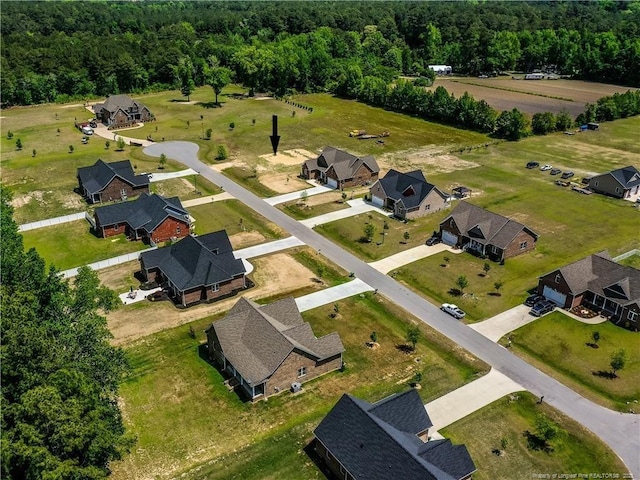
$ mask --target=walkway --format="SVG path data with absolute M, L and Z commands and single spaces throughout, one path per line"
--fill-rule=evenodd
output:
M 286 249 L 304 245 L 304 243 L 294 236 L 291 236 L 286 238 L 241 249 L 233 252 L 236 259 L 239 258 L 247 259 L 269 254 L 277 252 Z
M 220 201 L 233 199 L 235 197 L 226 192 L 224 192 L 219 194 L 215 195 L 208 196 L 196 198 L 195 199 L 187 200 L 181 202 L 184 208 L 189 207 Z
M 136 127 L 128 128 L 129 129 L 109 130 L 104 124 L 100 123 L 93 130 L 95 134 L 110 141 L 115 142 L 118 138 L 122 138 L 129 146 L 133 142 L 139 144 L 144 147 L 147 147 L 154 144 L 155 142 L 147 140 L 137 139 L 138 138 L 127 137 L 121 134 L 122 131 L 127 130 L 134 130 L 140 128 L 144 126 L 143 124 Z
M 525 388 L 505 375 L 492 368 L 488 374 L 426 404 L 425 408 L 433 424 L 430 430 L 430 436 L 440 437 L 436 432 L 505 396 L 512 393 L 525 390 Z
M 355 295 L 374 290 L 371 286 L 356 278 L 352 281 L 309 294 L 295 299 L 297 305 L 300 312 L 302 312 L 325 305 L 336 302 Z
M 317 185 L 310 188 L 293 192 L 288 193 L 273 197 L 264 199 L 269 205 L 276 205 L 287 202 L 296 200 L 300 200 L 302 192 L 307 191 L 307 196 L 311 196 L 326 193 L 336 190 L 322 185 Z M 313 183 L 309 182 L 311 185 L 315 185 Z
M 139 255 L 143 252 L 150 251 L 155 249 L 158 247 L 152 247 L 147 249 L 114 257 L 87 265 L 89 267 L 93 270 L 99 270 L 124 263 L 138 259 Z M 69 269 L 59 273 L 65 278 L 68 278 L 76 276 L 80 267 Z
M 456 254 L 462 251 L 454 249 L 442 243 L 440 243 L 432 246 L 421 245 L 398 253 L 374 262 L 368 264 L 381 273 L 386 274 L 395 269 L 443 251 L 449 251 L 452 253 Z
M 154 182 L 162 181 L 170 179 L 185 177 L 190 176 L 198 175 L 198 172 L 191 169 L 180 170 L 182 171 L 172 172 L 154 172 L 149 174 L 149 181 L 153 183 Z
M 338 210 L 300 221 L 299 223 L 310 228 L 323 224 L 346 218 L 371 211 L 377 211 L 383 215 L 390 216 L 389 213 L 371 204 L 367 203 L 359 197 L 358 199 L 348 200 L 346 203 L 352 208 Z
M 18 231 L 23 232 L 49 226 L 72 222 L 84 219 L 86 214 L 85 212 L 76 213 L 67 215 L 28 223 L 18 226 Z

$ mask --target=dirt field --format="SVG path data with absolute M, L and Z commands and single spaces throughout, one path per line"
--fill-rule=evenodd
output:
M 456 156 L 448 153 L 448 148 L 446 147 L 434 147 L 396 152 L 379 156 L 377 160 L 381 170 L 380 174 L 381 178 L 389 169 L 393 168 L 402 171 L 408 171 L 418 169 L 422 169 L 426 176 L 438 173 L 445 173 L 477 167 L 476 163 L 460 159 Z
M 301 165 L 306 160 L 318 156 L 308 150 L 300 149 L 294 149 L 282 152 L 278 152 L 277 155 L 270 154 L 260 155 L 260 158 L 266 160 L 270 163 L 274 164 L 297 165 Z
M 114 337 L 113 344 L 124 344 L 157 332 L 184 324 L 207 316 L 226 311 L 238 300 L 239 295 L 216 303 L 199 305 L 186 309 L 178 309 L 166 301 L 155 303 L 145 301 L 121 308 L 107 315 L 108 325 Z M 278 253 L 250 261 L 256 267 L 251 276 L 256 286 L 243 294 L 254 300 L 286 292 L 292 292 L 301 288 L 309 287 L 322 288 L 319 284 L 313 282 L 314 273 L 294 260 L 289 254 Z M 99 276 L 101 282 L 119 292 L 127 290 L 124 285 L 131 276 L 137 262 L 130 262 L 120 266 L 100 271 Z
M 298 177 L 294 174 L 288 173 L 266 173 L 259 175 L 259 180 L 262 184 L 279 193 L 287 193 L 302 190 L 311 186 L 308 183 Z
M 548 111 L 557 112 L 565 110 L 574 117 L 583 112 L 585 103 L 595 103 L 599 98 L 618 92 L 626 92 L 628 88 L 611 85 L 569 80 L 515 80 L 511 78 L 492 78 L 488 79 L 470 78 L 460 78 L 458 79 L 438 79 L 432 88 L 442 85 L 451 93 L 458 97 L 466 91 L 476 99 L 484 99 L 494 108 L 500 111 L 509 110 L 515 107 L 524 112 L 531 114 Z

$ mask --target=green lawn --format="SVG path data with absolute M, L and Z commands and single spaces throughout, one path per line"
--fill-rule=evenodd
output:
M 617 262 L 617 263 L 628 266 L 638 269 L 640 269 L 640 254 L 636 254 L 628 257 Z
M 188 208 L 190 215 L 195 218 L 195 229 L 196 233 L 201 234 L 209 233 L 223 229 L 226 230 L 228 235 L 232 235 L 242 232 L 258 232 L 266 239 L 276 239 L 283 238 L 288 235 L 277 226 L 237 200 L 225 200 L 194 206 Z
M 534 474 L 548 474 L 551 479 L 552 475 L 603 472 L 615 473 L 620 476 L 610 478 L 622 478 L 627 471 L 620 459 L 602 442 L 585 428 L 546 404 L 538 405 L 534 396 L 527 392 L 519 392 L 511 397 L 507 396 L 477 411 L 440 431 L 447 438 L 451 439 L 453 443 L 466 445 L 478 470 L 473 475 L 474 480 L 508 480 L 534 478 Z M 543 414 L 567 433 L 558 440 L 551 443 L 555 450 L 551 453 L 529 449 L 525 431 L 535 432 L 535 420 L 538 414 Z M 493 450 L 500 449 L 502 438 L 507 438 L 507 446 L 502 455 L 496 455 Z
M 199 175 L 195 176 L 185 177 L 165 180 L 158 182 L 151 183 L 151 189 L 152 193 L 156 193 L 165 197 L 170 197 L 177 196 L 183 201 L 221 193 L 222 189 L 216 185 Z
M 350 208 L 348 204 L 343 201 L 339 192 L 330 192 L 314 196 L 303 203 L 300 199 L 278 205 L 278 208 L 292 217 L 298 220 L 306 219 L 332 212 L 345 209 Z
M 511 336 L 514 351 L 556 377 L 579 393 L 605 406 L 627 412 L 629 408 L 628 401 L 632 404 L 632 408 L 639 410 L 635 401 L 640 401 L 640 339 L 639 334 L 617 326 L 610 322 L 594 325 L 584 324 L 559 312 L 554 312 L 515 331 Z M 611 371 L 610 362 L 612 354 L 621 347 L 627 352 L 627 364 L 618 374 L 618 378 L 611 379 L 596 373 Z M 586 344 L 592 341 L 592 334 L 596 331 L 600 333 L 599 348 L 592 348 Z
M 203 330 L 215 318 L 206 318 L 190 324 L 197 333 L 196 339 L 189 338 L 189 325 L 158 333 L 126 348 L 134 371 L 121 387 L 122 406 L 127 427 L 139 438 L 136 447 L 125 459 L 112 465 L 114 480 L 143 476 L 170 478 L 201 465 L 186 478 L 316 478 L 318 470 L 300 449 L 306 445 L 314 428 L 344 392 L 349 392 L 372 402 L 406 389 L 415 371 L 423 372 L 421 396 L 427 401 L 450 391 L 486 372 L 485 365 L 425 326 L 415 353 L 407 355 L 395 347 L 403 343 L 407 328 L 408 314 L 378 296 L 366 294 L 339 302 L 339 316 L 334 319 L 328 317 L 334 306 L 322 307 L 303 314 L 318 336 L 337 330 L 346 348 L 344 372 L 335 372 L 305 384 L 305 394 L 295 396 L 286 393 L 255 404 L 242 403 L 236 395 L 227 391 L 220 373 L 198 355 L 198 346 L 205 340 Z M 377 331 L 380 348 L 371 351 L 365 344 L 372 330 Z
M 263 197 L 272 197 L 277 195 L 277 192 L 264 185 L 260 182 L 256 171 L 245 167 L 229 167 L 222 171 L 225 175 L 229 177 L 234 181 L 252 192 L 258 196 Z
M 58 269 L 63 270 L 84 265 L 128 253 L 139 251 L 150 247 L 140 241 L 129 241 L 124 234 L 107 238 L 99 238 L 90 233 L 90 226 L 85 219 L 63 224 L 41 228 L 22 233 L 25 249 L 35 248 L 44 259 L 48 265 L 55 265 Z

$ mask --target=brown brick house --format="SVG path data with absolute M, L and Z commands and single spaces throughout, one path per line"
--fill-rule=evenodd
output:
M 243 297 L 232 308 L 224 318 L 215 322 L 206 330 L 209 355 L 223 371 L 231 376 L 231 380 L 253 400 L 259 400 L 289 389 L 293 383 L 302 383 L 324 374 L 341 368 L 344 348 L 336 332 L 316 339 L 309 324 L 302 319 L 294 299 L 290 297 L 265 305 L 259 305 Z
M 467 250 L 481 256 L 485 256 L 494 261 L 501 261 L 529 251 L 534 249 L 538 238 L 537 234 L 523 224 L 471 204 L 462 200 L 440 224 L 440 233 L 443 243 Z
M 96 118 L 110 128 L 119 128 L 131 126 L 141 122 L 149 122 L 155 118 L 148 108 L 143 104 L 124 94 L 112 95 L 107 98 L 104 103 L 94 105 L 93 110 Z
M 391 169 L 385 176 L 377 181 L 370 189 L 372 204 L 392 210 L 395 216 L 401 219 L 414 219 L 429 213 L 439 211 L 450 206 L 449 197 L 432 184 L 428 183 L 420 170 L 404 173 Z
M 587 257 L 552 271 L 540 277 L 538 285 L 538 293 L 562 307 L 568 309 L 579 305 L 583 305 L 608 317 L 615 323 L 633 329 L 637 329 L 640 323 L 640 270 L 627 266 L 621 265 L 612 260 L 608 253 L 604 251 Z
M 340 189 L 371 184 L 378 179 L 379 171 L 379 167 L 373 156 L 368 156 L 360 158 L 349 153 L 329 146 L 325 148 L 317 158 L 308 160 L 302 165 L 301 176 L 306 179 L 317 179 L 320 183 L 325 184 L 330 187 Z
M 125 200 L 131 197 L 135 197 L 143 193 L 149 193 L 149 175 L 135 175 L 130 160 L 107 163 L 99 159 L 93 166 L 81 167 L 77 169 L 78 191 L 86 198 L 89 203 L 98 203 L 119 200 Z
M 315 439 L 314 446 L 318 455 L 338 479 L 411 480 L 468 480 L 477 469 L 465 445 L 453 445 L 449 439 L 431 440 L 427 433 L 433 425 L 416 390 L 412 390 L 391 396 L 372 404 L 345 393 L 314 431 Z
M 140 258 L 141 273 L 145 281 L 158 283 L 165 289 L 176 304 L 184 307 L 203 302 L 210 302 L 234 295 L 239 291 L 247 288 L 246 271 L 242 260 L 235 258 L 231 244 L 225 230 L 198 236 L 189 235 L 170 246 L 141 253 Z
M 178 197 L 166 198 L 159 195 L 142 193 L 136 200 L 109 205 L 96 208 L 94 215 L 96 225 L 95 229 L 98 235 L 104 238 L 124 233 L 130 240 L 142 240 L 147 243 L 154 244 L 170 240 L 178 239 L 189 235 L 191 231 L 191 221 L 188 213 L 183 207 Z

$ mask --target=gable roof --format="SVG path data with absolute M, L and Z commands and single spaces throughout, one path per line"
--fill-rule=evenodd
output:
M 617 169 L 598 176 L 599 177 L 607 175 L 610 175 L 625 189 L 633 187 L 640 184 L 640 171 L 636 167 L 632 166 L 629 166 Z
M 128 160 L 107 163 L 99 159 L 94 165 L 85 167 L 78 168 L 77 175 L 86 191 L 91 195 L 102 191 L 116 176 L 134 187 L 149 186 L 149 177 L 146 175 L 135 175 L 130 161 Z
M 404 480 L 457 480 L 474 472 L 476 468 L 465 446 L 453 446 L 449 440 L 422 442 L 416 435 L 432 425 L 416 389 L 401 393 L 372 404 L 345 394 L 314 431 L 316 437 L 356 479 L 389 480 L 400 478 Z
M 150 233 L 168 217 L 171 217 L 189 224 L 188 212 L 183 207 L 178 197 L 166 198 L 156 194 L 150 195 L 144 192 L 136 199 L 132 201 L 124 202 L 96 208 L 95 214 L 100 225 L 104 226 L 127 222 L 131 228 L 138 230 L 143 230 Z
M 579 260 L 547 274 L 542 277 L 558 272 L 562 275 L 569 288 L 574 295 L 589 291 L 612 300 L 621 305 L 640 304 L 640 270 L 627 266 L 621 265 L 612 260 L 607 251 L 603 251 Z
M 322 360 L 342 353 L 344 349 L 337 332 L 319 338 L 315 337 L 310 325 L 302 319 L 293 297 L 286 298 L 267 305 L 261 306 L 243 297 L 235 304 L 224 318 L 213 323 L 209 328 L 214 330 L 224 355 L 250 386 L 262 383 L 271 376 L 294 349 L 301 351 L 317 360 Z
M 174 286 L 182 291 L 203 286 L 208 286 L 227 281 L 246 272 L 243 261 L 234 257 L 232 248 L 225 230 L 219 231 L 196 237 L 192 235 L 187 236 L 171 246 L 141 253 L 140 258 L 146 269 L 159 268 Z
M 440 224 L 441 227 L 452 218 L 461 232 L 481 244 L 491 244 L 503 249 L 507 247 L 519 232 L 525 230 L 537 240 L 538 235 L 523 224 L 464 201 L 461 201 L 452 211 Z
M 386 196 L 396 201 L 401 201 L 407 209 L 411 209 L 420 205 L 423 200 L 434 190 L 443 198 L 448 198 L 437 187 L 427 182 L 421 170 L 416 170 L 405 173 L 400 172 L 392 168 L 385 176 L 378 181 Z
M 121 109 L 126 113 L 132 106 L 136 106 L 140 109 L 145 108 L 143 104 L 134 100 L 129 96 L 125 94 L 118 94 L 116 95 L 112 95 L 107 98 L 104 103 L 100 104 L 96 104 L 94 107 L 94 112 L 97 113 L 104 109 L 111 113 L 113 113 L 120 109 Z
M 379 167 L 373 156 L 368 156 L 360 158 L 353 155 L 348 152 L 329 146 L 324 148 L 320 155 L 317 158 L 308 160 L 304 163 L 309 170 L 318 170 L 325 172 L 332 168 L 336 173 L 338 180 L 345 180 L 353 178 L 357 170 L 364 164 L 373 174 L 379 172 Z

